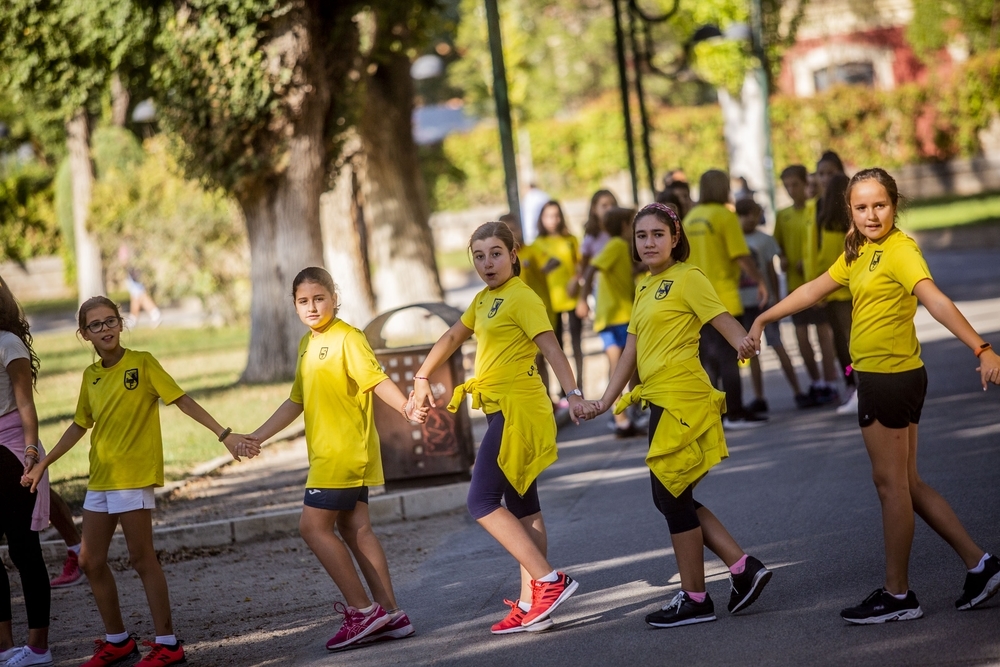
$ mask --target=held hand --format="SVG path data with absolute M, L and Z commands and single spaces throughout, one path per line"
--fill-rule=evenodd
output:
M 759 323 L 759 320 L 756 320 L 750 329 L 747 336 L 743 340 L 740 345 L 738 357 L 741 361 L 749 359 L 759 355 L 760 351 L 760 344 L 762 331 L 762 327 Z
M 983 351 L 979 358 L 980 366 L 976 369 L 981 375 L 981 379 L 983 390 L 986 391 L 989 383 L 1000 385 L 1000 357 L 990 349 Z
M 37 455 L 26 455 L 24 459 L 23 475 L 27 475 L 38 463 L 38 459 Z
M 39 465 L 35 465 L 31 470 L 23 475 L 21 481 L 21 485 L 25 487 L 30 487 L 30 492 L 35 493 L 38 485 L 44 473 L 45 468 Z
M 436 407 L 429 380 L 414 378 L 414 384 L 413 393 L 415 405 L 423 408 L 427 405 L 432 408 Z
M 569 406 L 569 411 L 571 418 L 576 425 L 579 425 L 580 419 L 578 412 L 586 402 L 583 398 L 574 394 L 568 398 Z
M 252 458 L 258 455 L 260 451 L 260 446 L 257 442 L 248 439 L 243 434 L 231 433 L 224 439 L 223 443 L 227 449 L 236 461 L 241 461 L 241 456 Z
M 587 420 L 593 419 L 602 413 L 607 409 L 599 399 L 594 401 L 584 401 L 580 408 L 578 413 L 581 418 Z
M 415 399 L 415 392 L 411 391 L 409 395 L 407 403 L 404 404 L 402 411 L 404 418 L 411 422 L 424 423 L 426 420 L 429 408 L 425 405 L 417 406 Z
M 575 313 L 578 318 L 582 320 L 587 318 L 589 314 L 589 307 L 585 299 L 580 299 L 577 304 L 575 309 Z

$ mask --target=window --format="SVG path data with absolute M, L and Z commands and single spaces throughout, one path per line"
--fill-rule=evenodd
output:
M 813 75 L 816 92 L 821 92 L 837 84 L 862 85 L 873 87 L 875 83 L 874 66 L 871 61 L 863 61 L 834 65 L 814 71 Z

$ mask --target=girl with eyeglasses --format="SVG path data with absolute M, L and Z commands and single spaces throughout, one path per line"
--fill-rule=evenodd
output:
M 220 425 L 203 407 L 187 396 L 150 353 L 126 349 L 121 345 L 122 319 L 117 305 L 106 297 L 96 295 L 83 303 L 78 314 L 79 334 L 93 345 L 99 360 L 85 369 L 74 420 L 49 454 L 26 473 L 21 482 L 35 492 L 47 468 L 77 444 L 91 427 L 90 473 L 83 509 L 83 539 L 79 563 L 89 580 L 106 632 L 105 640 L 96 640 L 94 656 L 81 667 L 97 667 L 115 664 L 139 653 L 138 647 L 123 622 L 115 579 L 107 561 L 111 540 L 120 522 L 126 540 L 130 561 L 142 581 L 156 631 L 155 642 L 143 642 L 152 649 L 137 663 L 137 667 L 161 667 L 184 661 L 184 651 L 174 634 L 167 585 L 153 545 L 151 513 L 155 506 L 154 488 L 164 484 L 163 451 L 158 410 L 159 400 L 174 406 L 213 432 L 238 462 L 241 456 L 253 457 L 259 453 L 259 445 Z

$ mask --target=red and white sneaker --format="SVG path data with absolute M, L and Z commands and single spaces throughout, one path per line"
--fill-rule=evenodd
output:
M 344 621 L 336 635 L 327 642 L 326 648 L 334 652 L 345 648 L 372 634 L 389 623 L 391 619 L 379 603 L 374 603 L 374 609 L 367 615 L 363 614 L 356 608 L 345 605 L 338 601 L 334 606 L 336 611 L 344 615 Z
M 548 618 L 551 613 L 563 602 L 571 596 L 578 588 L 578 583 L 563 572 L 558 572 L 557 580 L 553 582 L 544 582 L 536 580 L 531 580 L 532 592 L 532 601 L 530 610 L 526 613 L 522 621 L 522 626 L 529 627 Z
M 513 601 L 505 599 L 504 603 L 512 608 L 506 617 L 491 627 L 491 633 L 498 635 L 509 634 L 523 632 L 537 632 L 545 630 L 549 628 L 554 624 L 551 618 L 547 618 L 530 626 L 526 627 L 522 625 L 523 620 L 527 612 L 521 609 L 519 605 L 519 601 Z
M 140 654 L 135 641 L 131 636 L 127 640 L 119 645 L 103 640 L 94 640 L 95 648 L 93 657 L 89 660 L 81 665 L 81 667 L 106 667 L 118 664 Z
M 50 582 L 50 588 L 61 588 L 68 587 L 84 582 L 84 576 L 79 566 L 79 557 L 76 552 L 69 550 L 64 564 L 62 573 Z
M 182 663 L 186 661 L 184 652 L 180 642 L 171 647 L 153 642 L 144 641 L 142 645 L 151 647 L 150 652 L 145 655 L 134 667 L 162 667 L 175 664 Z
M 395 639 L 402 639 L 413 635 L 415 631 L 410 620 L 404 611 L 400 611 L 395 614 L 389 615 L 390 621 L 379 629 L 356 642 L 359 645 Z

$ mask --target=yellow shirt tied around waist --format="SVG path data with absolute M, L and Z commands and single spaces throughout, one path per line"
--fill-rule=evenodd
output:
M 810 281 L 826 272 L 844 252 L 844 243 L 846 234 L 842 232 L 818 228 L 816 224 L 811 224 L 805 230 L 803 241 L 803 257 L 804 277 L 806 282 Z M 825 301 L 850 301 L 852 297 L 849 288 L 843 287 L 826 297 Z
M 569 296 L 567 289 L 568 282 L 576 275 L 577 265 L 580 259 L 579 242 L 575 236 L 552 234 L 545 236 L 540 236 L 532 243 L 533 247 L 547 258 L 556 258 L 560 265 L 546 275 L 552 307 L 557 314 L 574 310 L 577 304 L 576 298 Z
M 682 222 L 692 250 L 687 263 L 701 269 L 708 278 L 719 298 L 731 315 L 738 316 L 744 312 L 739 292 L 740 268 L 735 259 L 750 254 L 738 217 L 722 204 L 700 204 L 691 210 Z
M 918 301 L 912 292 L 918 282 L 932 277 L 916 242 L 896 228 L 879 242 L 867 242 L 860 248 L 858 257 L 849 267 L 843 254 L 829 270 L 830 277 L 838 283 L 849 287 L 853 298 L 853 318 L 850 346 L 853 368 L 862 372 L 883 373 L 903 372 L 921 367 L 920 348 L 913 321 Z
M 699 359 L 700 328 L 714 318 L 727 311 L 707 277 L 698 268 L 679 262 L 659 274 L 650 276 L 639 283 L 628 332 L 636 336 L 637 368 L 641 383 L 618 402 L 614 412 L 619 413 L 634 402 L 652 403 L 664 409 L 645 460 L 650 469 L 673 495 L 677 496 L 728 456 L 721 420 L 725 407 L 725 394 L 713 387 Z
M 791 207 L 778 211 L 773 235 L 788 261 L 788 268 L 786 274 L 788 293 L 805 283 L 804 273 L 799 267 L 799 263 L 803 261 L 804 241 L 804 235 L 807 229 L 815 226 L 815 200 L 808 200 L 801 210 Z
M 538 349 L 533 340 L 537 335 L 553 330 L 539 297 L 517 277 L 513 277 L 496 289 L 484 288 L 475 298 L 461 318 L 462 324 L 474 331 L 477 341 L 475 376 L 456 389 L 447 409 L 455 413 L 467 393 L 472 395 L 474 408 L 490 414 L 500 411 L 505 417 L 498 462 L 502 471 L 517 493 L 523 495 L 540 473 L 557 459 L 556 438 L 556 425 L 551 403 L 534 363 Z
M 556 316 L 551 303 L 547 278 L 542 270 L 549 258 L 534 244 L 518 248 L 518 257 L 521 263 L 522 269 L 520 277 L 540 298 L 545 308 L 553 327 L 555 326 Z
M 627 241 L 621 237 L 613 237 L 591 261 L 591 266 L 598 270 L 596 305 L 593 328 L 596 333 L 608 327 L 625 324 L 630 320 L 635 287 L 631 249 Z
M 74 422 L 84 429 L 94 428 L 91 437 L 89 490 L 102 491 L 145 488 L 164 485 L 163 450 L 158 408 L 160 398 L 169 405 L 185 394 L 150 353 L 126 349 L 121 359 L 112 367 L 104 368 L 99 360 L 84 371 Z
M 314 336 L 311 331 L 301 338 L 295 378 L 289 397 L 291 401 L 303 405 L 308 456 L 310 466 L 306 484 L 307 488 L 349 488 L 384 484 L 379 437 L 374 424 L 373 399 L 372 389 L 387 378 L 362 332 L 339 319 L 335 319 L 325 331 Z

